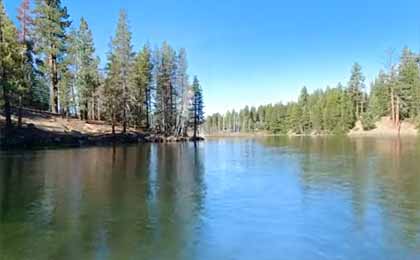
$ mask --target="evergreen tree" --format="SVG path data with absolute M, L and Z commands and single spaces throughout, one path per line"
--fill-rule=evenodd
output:
M 353 104 L 353 110 L 355 114 L 357 119 L 359 119 L 361 114 L 364 112 L 364 89 L 365 87 L 364 82 L 365 78 L 362 73 L 362 69 L 360 65 L 357 63 L 355 63 L 352 68 L 350 80 L 348 84 L 348 92 L 352 100 Z
M 194 136 L 194 140 L 196 140 L 199 126 L 203 124 L 204 122 L 204 108 L 202 90 L 199 81 L 197 77 L 194 77 L 193 83 L 192 86 L 192 93 L 193 93 L 191 102 L 190 113 L 190 124 L 192 125 L 194 133 L 193 138 Z M 222 117 L 219 121 L 223 120 L 223 118 Z
M 34 21 L 32 17 L 32 11 L 30 7 L 31 0 L 23 0 L 18 10 L 19 34 L 19 42 L 24 45 L 25 50 L 23 54 L 22 68 L 23 72 L 23 84 L 25 85 L 26 93 L 20 93 L 23 105 L 34 108 L 45 109 L 48 104 L 48 86 L 43 83 L 41 71 L 38 70 L 37 65 L 41 62 L 36 58 L 37 55 L 34 49 L 34 41 L 33 37 Z
M 188 73 L 187 74 L 188 67 L 186 51 L 184 48 L 181 48 L 178 54 L 177 59 L 176 74 L 177 86 L 178 100 L 177 105 L 179 109 L 178 113 L 177 124 L 177 135 L 182 133 L 185 137 L 187 133 L 188 121 L 188 108 L 189 92 L 190 88 L 189 84 Z
M 345 133 L 354 127 L 355 121 L 355 115 L 353 111 L 353 103 L 351 98 L 347 90 L 339 83 L 337 87 L 337 89 L 341 92 L 340 101 L 339 99 L 340 115 L 340 119 L 338 128 L 335 130 L 341 133 Z
M 65 56 L 66 50 L 66 33 L 67 29 L 70 25 L 69 16 L 67 13 L 67 8 L 62 6 L 60 0 L 36 0 L 35 14 L 35 18 L 34 22 L 35 26 L 35 37 L 36 47 L 40 56 L 43 60 L 42 68 L 50 84 L 50 111 L 57 113 L 59 110 L 59 106 L 58 97 L 61 66 Z
M 98 102 L 95 99 L 95 94 L 99 85 L 99 77 L 98 70 L 99 60 L 95 55 L 95 50 L 93 40 L 92 33 L 85 19 L 81 18 L 79 29 L 75 32 L 73 40 L 73 47 L 72 49 L 73 57 L 72 61 L 75 69 L 74 73 L 75 79 L 75 91 L 77 94 L 77 105 L 79 112 L 81 118 L 86 120 L 91 119 L 95 119 L 95 104 Z
M 312 128 L 315 132 L 320 133 L 323 129 L 323 106 L 324 108 L 323 99 L 323 92 L 320 90 L 316 90 L 310 97 L 310 119 Z
M 399 68 L 398 79 L 398 84 L 396 89 L 396 93 L 398 101 L 398 109 L 400 118 L 402 119 L 410 117 L 414 118 L 418 115 L 419 107 L 419 101 L 416 99 L 419 92 L 420 86 L 420 79 L 419 68 L 416 62 L 416 58 L 409 48 L 404 48 Z
M 156 82 L 156 107 L 155 112 L 158 119 L 158 125 L 157 123 L 158 130 L 163 132 L 166 135 L 170 135 L 174 133 L 176 128 L 177 101 L 178 95 L 176 88 L 176 53 L 168 43 L 164 42 L 161 49 L 158 54 L 158 58 Z
M 373 121 L 378 119 L 390 113 L 389 103 L 390 97 L 389 98 L 390 92 L 389 87 L 387 83 L 387 76 L 384 72 L 380 72 L 378 76 L 373 83 L 371 87 L 371 92 L 369 96 L 368 111 L 367 111 L 370 117 Z
M 296 103 L 290 103 L 292 104 L 288 104 L 288 113 L 287 111 L 288 117 L 288 124 L 287 129 L 293 131 L 293 133 L 302 134 L 304 133 L 303 127 L 301 123 L 302 112 L 302 108 Z
M 311 129 L 310 115 L 309 106 L 309 97 L 308 92 L 306 87 L 303 87 L 298 101 L 300 108 L 301 112 L 301 116 L 299 121 L 299 127 L 303 133 Z
M 116 34 L 112 41 L 110 54 L 108 58 L 108 72 L 107 87 L 112 109 L 111 116 L 114 127 L 116 122 L 115 122 L 118 117 L 120 117 L 123 125 L 123 133 L 126 133 L 128 125 L 130 109 L 130 99 L 131 95 L 130 92 L 132 88 L 132 84 L 130 80 L 131 69 L 133 62 L 133 54 L 131 42 L 131 34 L 129 30 L 126 12 L 123 9 L 120 13 Z
M 21 68 L 22 60 L 22 54 L 24 50 L 23 46 L 18 41 L 18 33 L 16 28 L 7 15 L 2 0 L 0 0 L 0 86 L 2 93 L 2 98 L 4 110 L 4 114 L 6 119 L 6 129 L 9 129 L 12 125 L 12 121 L 11 117 L 12 111 L 12 107 L 15 96 L 12 96 L 17 92 L 21 92 L 21 88 L 25 85 L 22 82 L 23 74 Z
M 135 123 L 137 127 L 142 127 L 145 120 L 145 128 L 150 129 L 151 98 L 153 78 L 153 67 L 152 54 L 149 45 L 144 45 L 143 49 L 138 53 L 135 59 L 134 68 L 132 72 L 133 74 L 133 81 L 135 88 L 134 92 L 135 102 L 134 106 L 136 114 L 135 119 Z

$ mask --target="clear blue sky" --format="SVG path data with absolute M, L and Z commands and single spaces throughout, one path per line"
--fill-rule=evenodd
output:
M 310 90 L 336 85 L 339 81 L 347 83 L 352 63 L 360 62 L 369 83 L 383 66 L 386 49 L 393 48 L 399 51 L 405 45 L 416 51 L 420 51 L 420 1 L 354 0 L 350 1 L 322 0 L 315 1 L 311 0 L 284 1 L 278 0 L 142 0 L 63 0 L 77 26 L 80 16 L 85 16 L 93 31 L 98 54 L 104 61 L 110 39 L 115 30 L 119 9 L 123 8 L 127 10 L 133 35 L 134 45 L 138 50 L 147 40 L 154 45 L 167 39 L 175 48 L 183 47 L 187 48 L 191 75 L 198 75 L 204 88 L 207 113 L 220 112 L 233 108 L 240 108 L 247 104 L 256 105 L 296 99 L 301 87 L 305 84 Z M 20 0 L 4 0 L 7 9 L 14 18 Z

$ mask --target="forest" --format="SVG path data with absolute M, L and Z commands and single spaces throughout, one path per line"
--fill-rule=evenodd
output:
M 371 84 L 369 94 L 366 88 L 365 77 L 359 64 L 355 63 L 352 68 L 350 78 L 346 85 L 339 83 L 334 87 L 326 87 L 326 89 L 318 89 L 309 94 L 306 87 L 302 88 L 297 102 L 280 103 L 251 107 L 247 106 L 239 111 L 231 110 L 222 115 L 218 113 L 208 116 L 206 120 L 205 128 L 208 133 L 250 133 L 260 131 L 268 131 L 273 133 L 286 134 L 341 134 L 346 133 L 354 127 L 359 119 L 366 131 L 375 128 L 375 122 L 386 116 L 391 119 L 396 130 L 400 131 L 401 121 L 406 120 L 418 126 L 420 122 L 420 56 L 405 47 L 398 62 L 394 62 L 394 51 L 390 50 L 386 55 L 385 69 L 379 72 L 375 80 Z
M 93 35 L 88 23 L 83 17 L 75 27 L 66 7 L 58 0 L 37 0 L 33 3 L 29 0 L 23 0 L 18 11 L 17 26 L 7 14 L 2 0 L 0 0 L 0 87 L 2 114 L 5 118 L 3 130 L 7 134 L 11 128 L 22 127 L 22 108 L 45 111 L 65 117 L 83 120 L 103 120 L 112 125 L 112 130 L 115 135 L 115 126 L 121 126 L 124 134 L 129 127 L 146 131 L 151 131 L 167 136 L 184 136 L 192 128 L 196 135 L 204 119 L 202 86 L 196 76 L 191 84 L 189 77 L 186 49 L 176 50 L 165 41 L 160 47 L 152 47 L 148 42 L 139 50 L 133 50 L 132 36 L 126 11 L 121 10 L 115 33 L 111 40 L 105 68 L 101 68 L 101 62 L 95 52 Z

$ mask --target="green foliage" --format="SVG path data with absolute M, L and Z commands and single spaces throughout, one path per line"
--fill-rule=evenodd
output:
M 387 115 L 390 111 L 389 105 L 390 101 L 390 92 L 389 85 L 387 82 L 387 75 L 381 71 L 378 76 L 375 80 L 371 87 L 371 92 L 369 97 L 368 114 L 374 119 L 378 119 L 383 116 Z
M 115 37 L 112 39 L 111 46 L 111 50 L 108 57 L 108 70 L 107 68 L 108 75 L 106 83 L 107 91 L 106 90 L 108 109 L 111 110 L 110 114 L 114 124 L 116 119 L 122 122 L 123 126 L 123 132 L 126 132 L 131 108 L 131 92 L 133 84 L 130 75 L 133 63 L 134 54 L 132 50 L 131 37 L 131 32 L 129 31 L 128 24 L 127 15 L 125 11 L 121 9 Z
M 24 46 L 18 42 L 18 33 L 16 28 L 7 15 L 4 8 L 2 0 L 0 0 L 0 86 L 2 97 L 3 97 L 2 101 L 6 118 L 6 126 L 10 127 L 12 125 L 11 116 L 11 107 L 16 101 L 16 96 L 24 92 L 26 86 L 23 80 L 23 73 L 22 66 L 24 59 Z
M 192 87 L 189 82 L 186 50 L 181 48 L 178 53 L 166 41 L 154 54 L 147 43 L 137 54 L 133 52 L 127 14 L 121 10 L 115 35 L 111 41 L 105 73 L 100 73 L 99 60 L 95 54 L 93 35 L 85 19 L 81 18 L 79 28 L 68 31 L 71 24 L 67 10 L 59 0 L 35 0 L 35 7 L 32 13 L 30 0 L 23 0 L 18 12 L 19 32 L 6 14 L 2 0 L 0 0 L 0 78 L 1 104 L 4 108 L 8 127 L 12 124 L 11 116 L 13 106 L 24 106 L 45 110 L 49 107 L 51 111 L 88 120 L 107 120 L 111 122 L 115 133 L 116 126 L 123 125 L 123 133 L 130 127 L 134 127 L 152 130 L 169 135 L 186 135 L 190 124 L 190 104 L 194 104 L 194 128 L 196 133 L 199 126 L 204 122 L 203 99 L 202 88 L 196 78 Z M 250 113 L 252 119 L 246 124 L 254 129 L 258 116 L 254 108 Z
M 360 65 L 357 63 L 355 63 L 352 68 L 351 72 L 351 76 L 348 85 L 348 92 L 353 103 L 353 110 L 357 119 L 364 111 L 364 107 L 363 109 L 364 101 L 364 90 L 365 86 L 364 84 L 365 78 L 362 73 L 362 69 Z
M 135 58 L 132 74 L 134 87 L 134 91 L 133 95 L 134 99 L 134 103 L 133 105 L 135 113 L 135 125 L 139 127 L 146 126 L 144 127 L 149 128 L 150 124 L 149 116 L 151 109 L 151 96 L 153 76 L 153 69 L 154 67 L 152 59 L 152 54 L 149 46 L 145 45 Z
M 50 89 L 50 107 L 52 112 L 59 112 L 59 105 L 58 101 L 59 89 L 59 82 L 63 77 L 59 74 L 67 69 L 61 67 L 66 66 L 64 61 L 67 50 L 67 28 L 71 25 L 66 7 L 63 7 L 60 0 L 36 0 L 35 3 L 34 35 L 35 48 L 39 57 L 43 62 L 38 65 L 41 70 L 46 76 L 45 79 L 47 79 L 51 86 Z
M 95 50 L 93 40 L 92 33 L 85 19 L 81 18 L 79 28 L 70 32 L 68 36 L 68 53 L 63 62 L 62 77 L 61 79 L 67 82 L 60 85 L 67 89 L 60 91 L 62 109 L 68 113 L 79 116 L 84 119 L 94 118 L 93 110 L 96 103 L 95 95 L 100 84 L 98 69 L 99 60 L 95 55 Z
M 325 91 L 317 90 L 310 95 L 305 87 L 302 90 L 298 102 L 291 102 L 285 105 L 280 103 L 273 105 L 259 106 L 258 109 L 246 107 L 238 112 L 230 111 L 223 116 L 219 114 L 212 115 L 207 118 L 205 129 L 209 132 L 251 132 L 265 130 L 280 134 L 294 133 L 295 134 L 326 133 L 345 133 L 353 127 L 355 122 L 355 116 L 352 109 L 352 103 L 351 98 L 347 91 L 340 84 L 335 88 L 329 88 Z M 228 123 L 219 124 L 220 121 Z
M 381 72 L 372 84 L 369 96 L 365 92 L 364 78 L 360 64 L 356 63 L 352 67 L 350 79 L 346 88 L 339 84 L 334 88 L 327 87 L 326 90 L 315 90 L 312 94 L 308 93 L 305 86 L 301 91 L 298 102 L 291 102 L 286 105 L 279 104 L 262 106 L 258 106 L 258 117 L 253 117 L 247 106 L 237 113 L 237 120 L 230 124 L 228 130 L 216 122 L 215 117 L 221 117 L 223 122 L 225 116 L 233 117 L 232 112 L 223 116 L 219 114 L 208 116 L 206 129 L 212 132 L 224 131 L 235 132 L 252 132 L 256 130 L 268 130 L 275 133 L 291 133 L 298 134 L 321 133 L 346 133 L 355 126 L 357 120 L 361 120 L 366 130 L 374 128 L 376 121 L 385 116 L 391 116 L 397 125 L 399 119 L 414 120 L 419 117 L 420 109 L 420 72 L 418 56 L 405 47 L 399 66 L 392 66 L 392 70 L 387 73 Z
M 407 48 L 404 48 L 399 68 L 398 79 L 398 84 L 396 88 L 396 93 L 400 99 L 400 111 L 402 119 L 410 117 L 413 118 L 417 116 L 420 110 L 418 96 L 420 85 L 420 79 L 419 68 L 416 60 L 416 56 Z
M 174 133 L 176 128 L 177 103 L 178 93 L 176 87 L 176 51 L 165 41 L 159 51 L 158 58 L 156 84 L 157 85 L 156 96 L 155 116 L 157 121 L 157 126 L 160 131 L 162 131 L 168 135 Z
M 189 111 L 190 111 L 190 116 L 189 121 L 194 131 L 194 137 L 197 137 L 198 131 L 199 126 L 203 124 L 205 120 L 204 115 L 204 107 L 202 89 L 200 85 L 199 81 L 197 77 L 194 77 L 193 83 L 192 86 L 192 92 L 191 103 Z
M 361 118 L 361 122 L 364 130 L 369 130 L 374 129 L 376 128 L 375 123 L 377 119 L 371 113 L 367 112 L 363 114 Z

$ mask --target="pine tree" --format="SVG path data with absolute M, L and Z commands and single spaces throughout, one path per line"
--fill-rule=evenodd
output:
M 362 69 L 360 65 L 357 63 L 355 63 L 352 68 L 350 80 L 348 84 L 348 91 L 353 103 L 353 109 L 357 119 L 359 119 L 361 114 L 364 112 L 364 105 L 363 101 L 364 95 L 364 89 L 365 87 L 364 82 L 365 78 L 362 73 Z
M 301 123 L 302 111 L 301 107 L 296 103 L 289 103 L 288 106 L 288 113 L 287 111 L 288 117 L 288 125 L 286 128 L 294 133 L 301 134 L 303 134 L 303 128 Z
M 44 73 L 49 76 L 47 78 L 50 84 L 50 111 L 57 113 L 59 110 L 59 104 L 58 100 L 60 76 L 59 72 L 63 69 L 61 67 L 65 56 L 66 50 L 66 36 L 67 28 L 71 25 L 66 7 L 62 7 L 60 0 L 36 0 L 34 25 L 35 23 L 35 35 L 36 49 L 43 60 L 43 64 L 42 68 Z
M 58 83 L 59 90 L 58 95 L 60 106 L 60 113 L 68 117 L 69 117 L 71 113 L 75 111 L 76 105 L 76 100 L 72 97 L 74 97 L 74 74 L 70 71 L 69 66 L 70 68 L 69 60 L 65 59 L 61 64 L 59 73 L 60 77 L 60 81 Z
M 137 127 L 143 127 L 143 121 L 146 122 L 145 126 L 146 130 L 150 128 L 151 99 L 153 79 L 153 69 L 154 67 L 152 59 L 152 54 L 149 45 L 146 44 L 142 49 L 137 55 L 135 59 L 133 72 L 133 83 L 135 88 L 134 93 L 135 100 L 134 104 L 136 116 L 135 117 L 135 122 Z
M 194 77 L 193 83 L 192 86 L 192 97 L 190 111 L 190 123 L 193 128 L 194 133 L 193 135 L 193 139 L 197 141 L 198 127 L 204 123 L 204 107 L 202 91 L 199 81 L 197 77 Z M 223 121 L 222 117 L 219 121 Z M 220 126 L 219 129 L 221 129 Z
M 299 98 L 298 104 L 300 107 L 301 112 L 301 116 L 299 122 L 300 127 L 299 128 L 301 129 L 302 133 L 304 133 L 311 129 L 310 115 L 309 106 L 309 97 L 308 92 L 306 87 L 303 87 Z
M 16 98 L 12 95 L 17 92 L 21 92 L 20 88 L 24 87 L 23 80 L 22 65 L 24 49 L 22 45 L 18 41 L 18 33 L 16 28 L 7 15 L 2 0 L 0 0 L 0 86 L 2 93 L 3 104 L 6 121 L 6 129 L 9 129 L 12 125 L 12 118 L 11 120 L 13 98 Z
M 387 76 L 384 72 L 380 72 L 378 76 L 373 83 L 371 87 L 371 92 L 369 96 L 368 113 L 370 117 L 371 117 L 373 121 L 380 119 L 379 118 L 389 114 L 391 112 L 390 109 L 389 99 L 390 101 L 389 93 L 390 93 L 388 84 L 387 83 Z
M 33 37 L 34 21 L 32 17 L 32 11 L 30 7 L 31 1 L 29 0 L 23 0 L 18 10 L 18 14 L 17 18 L 19 23 L 19 40 L 21 44 L 23 44 L 25 48 L 22 65 L 22 69 L 24 74 L 24 81 L 26 92 L 20 94 L 23 95 L 22 100 L 23 105 L 34 108 L 45 109 L 48 105 L 48 86 L 43 83 L 41 70 L 40 72 L 36 65 L 41 62 L 37 59 L 37 55 L 34 49 L 34 41 Z
M 414 118 L 418 114 L 419 108 L 418 106 L 419 102 L 416 98 L 419 92 L 420 86 L 420 79 L 419 68 L 416 62 L 416 58 L 409 48 L 404 48 L 399 68 L 398 79 L 398 84 L 396 89 L 396 93 L 399 105 L 398 109 L 400 114 L 400 118 L 402 119 L 410 117 Z
M 115 62 L 116 59 L 112 51 L 108 55 L 108 63 L 106 68 L 107 76 L 105 80 L 104 89 L 104 96 L 103 100 L 105 109 L 105 115 L 108 120 L 111 121 L 112 129 L 112 133 L 115 135 L 116 132 L 115 129 L 119 115 L 121 111 L 120 106 L 121 108 L 121 100 L 122 90 L 120 87 L 120 64 L 117 62 Z
M 318 133 L 322 131 L 323 127 L 323 110 L 324 106 L 323 101 L 324 98 L 322 90 L 316 90 L 310 97 L 310 118 L 312 129 Z
M 339 125 L 337 129 L 335 130 L 341 133 L 345 133 L 350 130 L 354 126 L 355 122 L 355 115 L 353 112 L 353 103 L 351 98 L 347 90 L 339 83 L 337 87 L 338 91 L 341 93 L 339 101 L 340 117 Z
M 184 48 L 181 48 L 177 57 L 176 76 L 177 84 L 176 89 L 177 87 L 178 98 L 177 107 L 179 108 L 177 120 L 177 135 L 182 134 L 186 137 L 188 124 L 188 103 L 189 85 L 188 72 L 187 74 L 188 67 L 186 51 Z
M 97 101 L 95 99 L 95 94 L 99 85 L 99 77 L 98 70 L 99 60 L 95 55 L 95 49 L 93 41 L 92 33 L 85 19 L 81 18 L 79 29 L 75 34 L 72 51 L 74 55 L 73 61 L 75 66 L 75 83 L 77 95 L 78 105 L 80 112 L 80 117 L 86 120 L 91 119 L 95 119 L 95 105 Z
M 130 109 L 130 101 L 132 85 L 130 79 L 131 69 L 133 62 L 133 54 L 131 42 L 131 34 L 128 27 L 127 14 L 123 9 L 120 13 L 116 34 L 111 43 L 111 51 L 108 58 L 108 70 L 107 87 L 112 109 L 111 116 L 114 127 L 115 127 L 116 119 L 120 116 L 123 126 L 123 133 L 126 133 L 128 125 Z M 118 111 L 122 111 L 120 115 Z
M 172 135 L 175 131 L 176 125 L 177 103 L 178 94 L 176 88 L 176 53 L 168 43 L 164 42 L 160 51 L 159 52 L 157 68 L 156 85 L 156 112 L 158 119 L 158 128 L 166 135 Z

